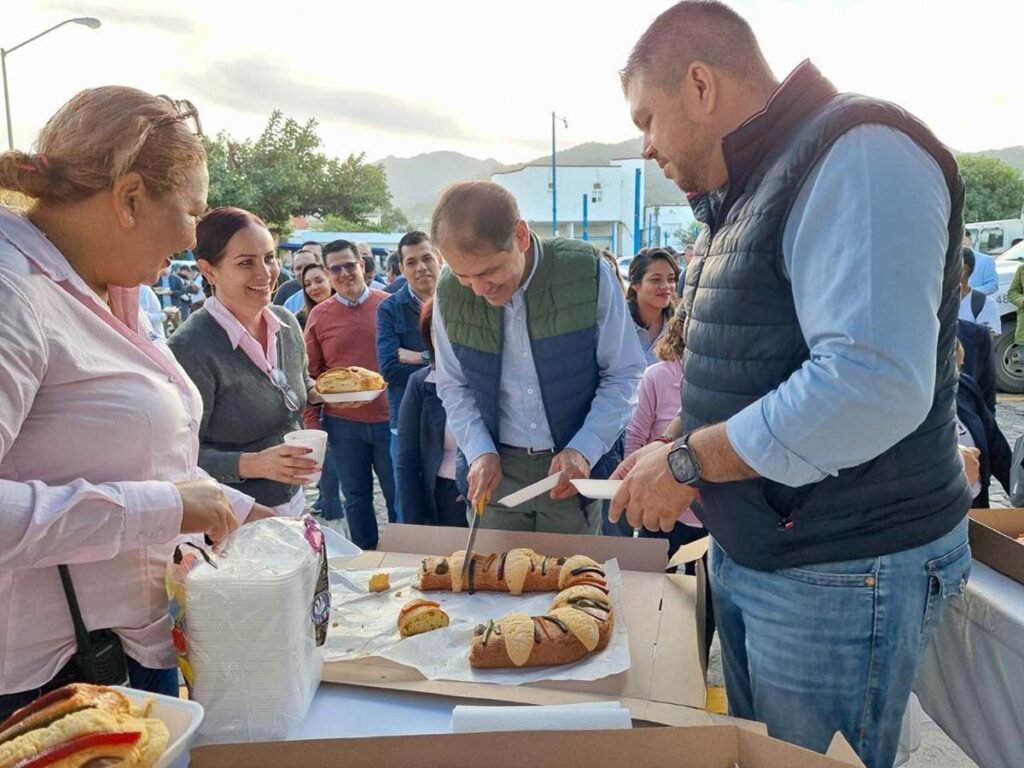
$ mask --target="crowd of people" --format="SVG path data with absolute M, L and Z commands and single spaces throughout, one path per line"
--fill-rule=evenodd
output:
M 663 536 L 675 547 L 711 532 L 710 585 L 731 713 L 767 723 L 771 734 L 822 751 L 839 729 L 871 768 L 889 768 L 921 650 L 971 569 L 965 515 L 970 504 L 986 504 L 989 477 L 1008 485 L 1010 452 L 995 420 L 991 262 L 963 236 L 963 186 L 954 158 L 922 122 L 892 104 L 839 93 L 809 61 L 778 82 L 747 23 L 721 2 L 684 0 L 663 13 L 639 39 L 620 78 L 644 151 L 688 196 L 702 233 L 680 253 L 657 246 L 635 253 L 624 281 L 613 258 L 587 242 L 537 236 L 504 186 L 482 181 L 458 182 L 442 192 L 427 231 L 408 231 L 380 270 L 368 244 L 341 240 L 302 243 L 284 276 L 275 232 L 251 212 L 230 206 L 207 211 L 208 174 L 195 106 L 116 85 L 82 91 L 44 126 L 35 151 L 0 154 L 0 186 L 35 198 L 27 214 L 0 208 L 0 368 L 0 718 L 63 682 L 88 679 L 80 638 L 87 635 L 114 648 L 133 687 L 174 694 L 178 686 L 163 577 L 179 534 L 200 534 L 217 543 L 249 520 L 307 512 L 303 485 L 319 470 L 317 513 L 366 550 L 378 546 L 375 477 L 390 521 L 464 527 L 470 507 L 484 510 L 480 525 L 518 531 Z M 365 403 L 325 404 L 313 385 L 319 374 L 344 365 L 377 370 L 387 382 L 387 395 Z M 328 450 L 321 464 L 283 437 L 303 425 L 327 432 Z M 622 480 L 611 504 L 582 497 L 571 482 L 585 477 Z M 509 509 L 497 499 L 557 473 L 551 492 Z M 195 262 L 171 271 L 168 255 L 190 250 Z

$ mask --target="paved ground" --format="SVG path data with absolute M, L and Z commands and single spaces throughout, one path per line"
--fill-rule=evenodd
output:
M 920 749 L 915 752 L 909 762 L 905 764 L 906 768 L 977 768 L 976 764 L 959 749 L 935 723 L 927 722 L 922 725 L 922 741 Z M 997 420 L 1011 447 L 1019 436 L 1024 433 L 1024 396 L 1000 396 L 997 405 Z M 712 647 L 708 673 L 708 687 L 719 688 L 723 686 L 720 651 L 716 637 Z M 996 480 L 990 487 L 991 506 L 1010 506 L 1007 494 Z M 375 506 L 379 526 L 382 531 L 387 522 L 386 508 L 379 486 L 375 484 Z M 316 498 L 315 488 L 307 488 L 307 495 L 311 501 Z M 348 535 L 347 527 L 342 523 L 334 526 L 344 534 Z

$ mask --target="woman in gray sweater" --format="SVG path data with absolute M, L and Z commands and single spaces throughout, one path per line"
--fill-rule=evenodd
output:
M 208 212 L 197 225 L 196 259 L 210 297 L 173 335 L 168 344 L 201 393 L 204 407 L 200 430 L 199 465 L 217 480 L 241 490 L 282 515 L 301 515 L 304 505 L 301 485 L 320 467 L 305 455 L 311 450 L 283 444 L 284 434 L 301 428 L 301 413 L 308 400 L 314 404 L 319 400 L 309 376 L 304 341 L 296 318 L 284 308 L 270 304 L 280 271 L 273 240 L 265 224 L 256 216 L 239 208 L 221 207 Z

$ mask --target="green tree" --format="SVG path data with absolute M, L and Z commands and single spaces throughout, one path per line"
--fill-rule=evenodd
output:
M 679 239 L 683 246 L 695 243 L 696 240 L 700 232 L 700 225 L 694 221 L 687 226 L 677 230 L 674 234 Z
M 381 222 L 378 229 L 382 232 L 409 232 L 413 227 L 402 210 L 390 206 L 382 213 Z
M 1024 177 L 1017 169 L 998 159 L 975 155 L 961 154 L 956 157 L 966 186 L 966 197 L 964 209 L 964 222 L 986 221 L 1020 217 L 1024 199 Z
M 363 221 L 372 212 L 390 207 L 386 176 L 381 168 L 366 164 L 364 154 L 350 155 L 344 160 L 329 158 L 321 151 L 322 144 L 314 118 L 303 125 L 275 110 L 257 140 L 237 141 L 224 132 L 206 141 L 210 174 L 210 206 L 233 205 L 245 208 L 257 214 L 269 224 L 286 228 L 292 215 L 338 216 L 356 222 Z

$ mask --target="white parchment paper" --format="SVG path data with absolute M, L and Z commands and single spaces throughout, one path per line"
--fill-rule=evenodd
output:
M 616 559 L 604 564 L 615 617 L 613 635 L 607 647 L 572 664 L 546 667 L 488 670 L 471 669 L 468 658 L 475 626 L 517 611 L 539 616 L 548 613 L 557 592 L 525 593 L 519 596 L 490 592 L 465 593 L 421 592 L 416 587 L 417 569 L 412 567 L 369 570 L 331 570 L 332 617 L 323 651 L 325 661 L 344 661 L 376 656 L 415 668 L 428 679 L 515 685 L 550 680 L 597 680 L 626 670 L 630 667 L 629 644 L 624 617 L 621 574 Z M 402 639 L 397 630 L 397 615 L 404 604 L 420 596 L 436 601 L 450 617 L 449 627 Z M 382 572 L 390 573 L 391 589 L 382 593 L 368 593 L 367 586 L 370 576 Z

